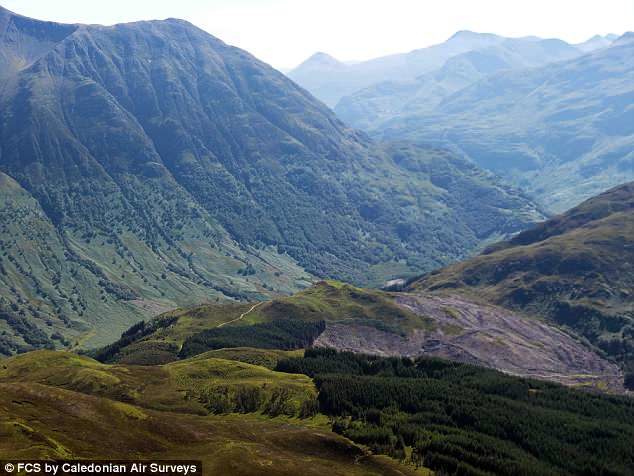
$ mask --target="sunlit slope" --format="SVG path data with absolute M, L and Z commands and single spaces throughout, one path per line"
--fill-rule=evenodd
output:
M 411 284 L 411 289 L 420 290 L 470 293 L 499 304 L 528 313 L 538 315 L 575 330 L 608 354 L 626 360 L 632 358 L 634 339 L 634 267 L 634 183 L 629 183 L 593 198 L 566 213 L 518 235 L 511 240 L 494 246 L 480 256 L 430 274 Z
M 203 461 L 205 474 L 254 475 L 270 475 L 322 474 L 326 471 L 340 475 L 414 475 L 412 470 L 387 458 L 371 456 L 348 440 L 327 431 L 321 420 L 312 416 L 299 419 L 284 408 L 279 413 L 242 411 L 241 415 L 209 406 L 211 400 L 195 392 L 211 389 L 206 395 L 227 395 L 226 388 L 246 388 L 265 385 L 274 394 L 276 389 L 289 389 L 287 404 L 293 406 L 297 395 L 315 397 L 315 388 L 307 376 L 276 373 L 261 367 L 215 359 L 199 359 L 195 362 L 182 361 L 175 367 L 133 368 L 105 366 L 87 358 L 61 352 L 39 351 L 4 360 L 0 369 L 0 458 L 114 459 L 195 459 Z M 220 382 L 226 387 L 220 389 L 212 386 Z M 211 412 L 225 416 L 210 416 Z
M 364 289 L 328 280 L 295 295 L 249 305 L 206 305 L 169 313 L 130 329 L 117 342 L 96 352 L 95 357 L 101 361 L 147 365 L 177 361 L 193 356 L 226 358 L 273 367 L 276 362 L 308 347 L 327 347 L 354 352 L 387 356 L 409 356 L 431 355 L 493 368 L 512 374 L 544 379 L 576 386 L 588 386 L 615 392 L 623 392 L 623 374 L 620 368 L 607 360 L 581 338 L 536 318 L 483 302 L 478 298 L 455 295 L 436 295 L 418 292 L 392 293 Z

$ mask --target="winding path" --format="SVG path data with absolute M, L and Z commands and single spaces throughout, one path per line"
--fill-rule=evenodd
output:
M 243 313 L 238 317 L 232 320 L 222 323 L 217 326 L 217 328 L 223 327 L 223 326 L 240 320 L 250 313 L 257 307 L 263 303 L 259 302 L 254 305 L 247 311 Z

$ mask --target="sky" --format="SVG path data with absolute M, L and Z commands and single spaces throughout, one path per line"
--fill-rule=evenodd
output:
M 175 17 L 187 20 L 230 44 L 240 47 L 280 69 L 288 69 L 297 65 L 317 51 L 325 52 L 343 61 L 363 60 L 394 53 L 406 52 L 441 42 L 460 30 L 494 33 L 514 37 L 533 35 L 548 38 L 559 38 L 572 43 L 581 42 L 596 34 L 621 33 L 634 29 L 634 0 L 324 0 L 17 0 L 0 0 L 0 5 L 17 13 L 35 18 L 62 22 L 111 24 L 124 22 Z

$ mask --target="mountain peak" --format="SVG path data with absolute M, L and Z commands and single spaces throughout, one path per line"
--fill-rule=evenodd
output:
M 329 64 L 338 64 L 336 65 L 343 64 L 334 57 L 324 52 L 317 52 L 307 59 L 305 63 Z
M 458 39 L 469 39 L 477 37 L 481 35 L 481 34 L 468 30 L 459 30 L 450 37 L 449 40 Z
M 634 42 L 634 31 L 630 31 L 625 33 L 614 41 L 612 45 L 621 45 L 628 44 Z
M 316 52 L 298 66 L 292 71 L 296 72 L 301 71 L 308 71 L 318 69 L 336 69 L 345 67 L 344 63 L 343 63 L 332 56 L 324 52 Z

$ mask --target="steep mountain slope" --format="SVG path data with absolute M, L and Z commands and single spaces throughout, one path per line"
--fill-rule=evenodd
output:
M 524 196 L 465 161 L 445 152 L 402 144 L 378 145 L 340 123 L 329 110 L 281 74 L 241 50 L 229 46 L 185 21 L 175 20 L 136 23 L 106 27 L 91 25 L 64 26 L 27 19 L 0 9 L 5 35 L 1 47 L 5 58 L 20 58 L 3 67 L 7 76 L 0 98 L 0 169 L 11 186 L 0 189 L 5 209 L 3 244 L 9 266 L 3 290 L 3 353 L 34 344 L 25 340 L 24 318 L 50 337 L 91 338 L 84 345 L 103 344 L 140 317 L 162 309 L 204 301 L 256 299 L 305 288 L 312 274 L 338 277 L 362 283 L 379 283 L 397 273 L 426 270 L 459 258 L 494 236 L 518 231 L 542 215 Z M 47 229 L 32 239 L 28 254 L 21 243 L 31 227 Z M 15 219 L 24 214 L 29 221 Z
M 230 299 L 260 298 L 275 293 L 287 293 L 308 284 L 306 273 L 286 257 L 265 250 L 245 249 L 234 242 L 219 227 L 217 232 L 203 221 L 180 216 L 174 224 L 182 224 L 182 234 L 171 238 L 156 237 L 152 241 L 131 231 L 119 217 L 112 218 L 113 230 L 99 231 L 88 227 L 81 230 L 54 225 L 37 201 L 10 177 L 0 174 L 0 355 L 31 348 L 74 345 L 77 340 L 90 346 L 102 345 L 112 340 L 135 321 L 171 308 L 192 303 Z M 172 230 L 147 220 L 141 222 L 146 232 Z M 132 215 L 134 209 L 124 202 L 126 210 Z M 170 225 L 175 218 L 161 217 Z M 162 196 L 159 203 L 170 204 Z M 167 208 L 166 213 L 178 213 Z
M 538 315 L 575 330 L 608 354 L 625 361 L 634 360 L 634 182 L 611 190 L 586 202 L 566 213 L 518 235 L 509 241 L 493 246 L 482 255 L 425 276 L 411 284 L 410 288 L 416 290 L 455 292 L 471 294 L 522 312 Z
M 162 364 L 197 355 L 213 357 L 224 348 L 300 349 L 310 346 L 386 356 L 435 356 L 497 369 L 510 374 L 549 380 L 573 386 L 584 386 L 617 392 L 623 392 L 623 374 L 616 365 L 607 361 L 572 335 L 552 326 L 472 298 L 435 296 L 418 293 L 388 293 L 362 289 L 335 282 L 321 282 L 307 290 L 289 297 L 279 298 L 254 305 L 208 305 L 171 312 L 127 331 L 120 340 L 94 354 L 100 361 L 142 365 Z M 251 350 L 245 350 L 251 359 L 259 359 Z
M 341 99 L 335 107 L 336 114 L 347 123 L 359 128 L 372 129 L 379 127 L 381 123 L 401 116 L 431 111 L 445 99 L 460 90 L 481 79 L 500 71 L 535 67 L 580 56 L 580 50 L 560 40 L 544 40 L 531 38 L 506 39 L 494 45 L 472 50 L 449 58 L 441 68 L 408 81 L 395 81 L 376 84 Z
M 56 44 L 71 34 L 78 28 L 74 25 L 67 25 L 50 22 L 43 22 L 11 13 L 0 6 L 0 80 L 4 80 L 7 76 L 30 64 L 50 50 Z
M 634 113 L 631 106 L 634 93 L 634 34 L 626 34 L 608 47 L 572 60 L 535 69 L 497 74 L 486 78 L 447 98 L 431 111 L 401 117 L 384 123 L 376 133 L 383 138 L 405 138 L 452 147 L 468 156 L 481 166 L 513 178 L 516 183 L 536 196 L 551 210 L 562 211 L 604 190 L 634 178 Z

